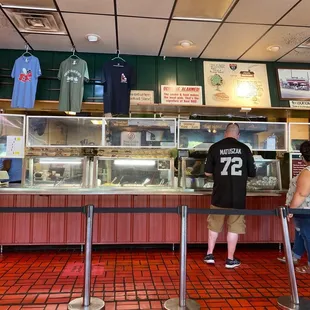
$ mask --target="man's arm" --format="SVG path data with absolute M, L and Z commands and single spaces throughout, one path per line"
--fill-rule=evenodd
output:
M 11 167 L 11 160 L 9 159 L 7 159 L 3 161 L 3 169 L 1 170 L 9 171 Z
M 211 177 L 213 175 L 213 171 L 214 163 L 212 152 L 212 146 L 209 150 L 207 157 L 207 158 L 205 166 L 205 175 L 209 177 Z
M 248 153 L 247 157 L 248 157 L 247 163 L 247 167 L 248 177 L 256 177 L 256 168 L 253 155 L 251 151 L 249 150 L 251 149 L 248 149 Z

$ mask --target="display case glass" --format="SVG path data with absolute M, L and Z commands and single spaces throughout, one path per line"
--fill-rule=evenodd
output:
M 289 123 L 289 131 L 288 135 L 289 145 L 289 151 L 297 153 L 300 152 L 300 146 L 303 142 L 307 140 L 307 141 L 310 140 L 310 123 Z
M 270 160 L 264 159 L 260 156 L 255 156 L 255 163 L 257 171 L 256 174 L 257 174 L 255 178 L 248 178 L 247 188 L 249 192 L 252 192 L 264 190 L 282 190 L 281 174 L 280 167 L 280 160 Z M 182 158 L 180 166 L 181 170 L 179 174 L 181 178 L 180 186 L 184 189 L 212 190 L 213 186 L 213 181 L 212 177 L 206 177 L 204 173 L 205 159 L 186 158 Z
M 65 188 L 84 188 L 89 186 L 88 181 L 89 177 L 88 173 L 89 169 L 89 163 L 86 157 L 26 157 L 24 161 L 23 180 L 23 186 L 27 187 L 46 188 L 44 187 L 52 188 L 50 187 Z
M 176 148 L 176 119 L 170 119 L 131 118 L 104 118 L 105 126 L 104 125 L 105 138 L 105 146 L 113 147 L 134 148 Z
M 0 114 L 0 158 L 24 158 L 25 136 L 25 116 L 21 115 L 9 114 Z
M 117 187 L 126 187 L 155 189 L 158 188 L 172 188 L 174 185 L 174 160 L 170 158 L 153 159 L 151 158 L 146 159 L 132 158 L 117 158 L 95 157 L 94 163 L 93 186 L 98 188 Z
M 101 147 L 103 142 L 102 127 L 102 118 L 80 117 L 70 117 L 42 116 L 29 116 L 27 119 L 27 147 L 59 147 L 63 146 L 78 147 Z
M 255 122 L 247 122 L 241 121 L 237 122 L 240 128 L 240 141 L 248 145 L 252 151 L 286 151 L 287 133 L 287 123 Z M 224 138 L 224 133 L 227 125 L 232 122 L 222 121 L 208 121 L 186 120 L 179 120 L 178 127 L 179 134 L 178 135 L 178 149 L 208 150 L 212 144 L 219 141 Z

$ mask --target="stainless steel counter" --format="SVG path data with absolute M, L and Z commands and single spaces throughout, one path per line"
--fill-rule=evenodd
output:
M 211 195 L 212 191 L 200 191 L 177 189 L 166 189 L 155 188 L 151 189 L 146 187 L 147 188 L 128 188 L 130 187 L 122 188 L 97 188 L 93 189 L 83 188 L 41 188 L 26 188 L 12 185 L 12 186 L 4 188 L 0 188 L 0 194 L 18 194 L 41 195 Z M 257 197 L 268 196 L 272 197 L 279 196 L 287 191 L 283 190 L 281 191 L 270 191 L 248 192 L 246 196 L 259 196 Z

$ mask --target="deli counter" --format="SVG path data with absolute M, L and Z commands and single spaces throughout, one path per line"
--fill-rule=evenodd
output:
M 0 207 L 69 207 L 93 204 L 95 208 L 114 207 L 147 208 L 158 207 L 168 208 L 187 204 L 189 208 L 206 208 L 210 206 L 213 180 L 204 176 L 204 166 L 208 147 L 223 138 L 224 129 L 229 122 L 224 122 L 189 120 L 178 120 L 170 118 L 114 118 L 25 116 L 0 114 L 0 147 L 2 159 L 11 158 L 20 158 L 23 162 L 21 184 L 5 184 L 0 190 Z M 258 176 L 248 181 L 247 207 L 251 209 L 272 209 L 285 203 L 285 192 L 282 188 L 285 173 L 289 171 L 289 163 L 283 160 L 287 145 L 287 123 L 253 123 L 239 122 L 242 141 L 248 145 L 256 156 L 255 160 L 258 170 Z M 84 244 L 84 214 L 6 214 L 0 213 L 0 245 L 34 244 L 39 245 Z M 94 244 L 148 244 L 179 243 L 178 217 L 174 214 L 95 214 Z M 281 228 L 275 217 L 248 217 L 247 226 L 254 230 L 239 238 L 241 243 L 281 242 Z M 207 216 L 203 215 L 189 215 L 188 243 L 207 243 Z M 196 151 L 201 151 L 201 157 L 195 157 Z M 219 238 L 219 242 L 225 242 L 224 235 Z M 259 233 L 254 228 L 259 226 Z

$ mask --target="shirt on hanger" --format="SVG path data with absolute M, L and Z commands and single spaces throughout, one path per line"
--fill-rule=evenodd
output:
M 22 56 L 16 59 L 11 75 L 12 78 L 14 78 L 14 83 L 11 107 L 18 108 L 33 108 L 34 106 L 37 88 L 38 78 L 41 74 L 40 64 L 38 58 L 32 55 L 33 56 Z
M 121 114 L 129 115 L 130 97 L 130 93 L 131 89 L 134 84 L 134 70 L 128 63 L 120 61 L 116 59 L 117 60 L 111 60 L 106 63 L 103 68 L 102 82 L 104 83 L 104 113 Z M 117 66 L 119 64 L 122 66 Z
M 60 93 L 59 104 L 59 111 L 65 111 L 80 112 L 84 93 L 84 79 L 86 82 L 89 80 L 89 76 L 87 63 L 83 59 L 77 58 L 69 58 L 61 63 L 60 68 L 58 73 L 58 77 L 61 81 Z

